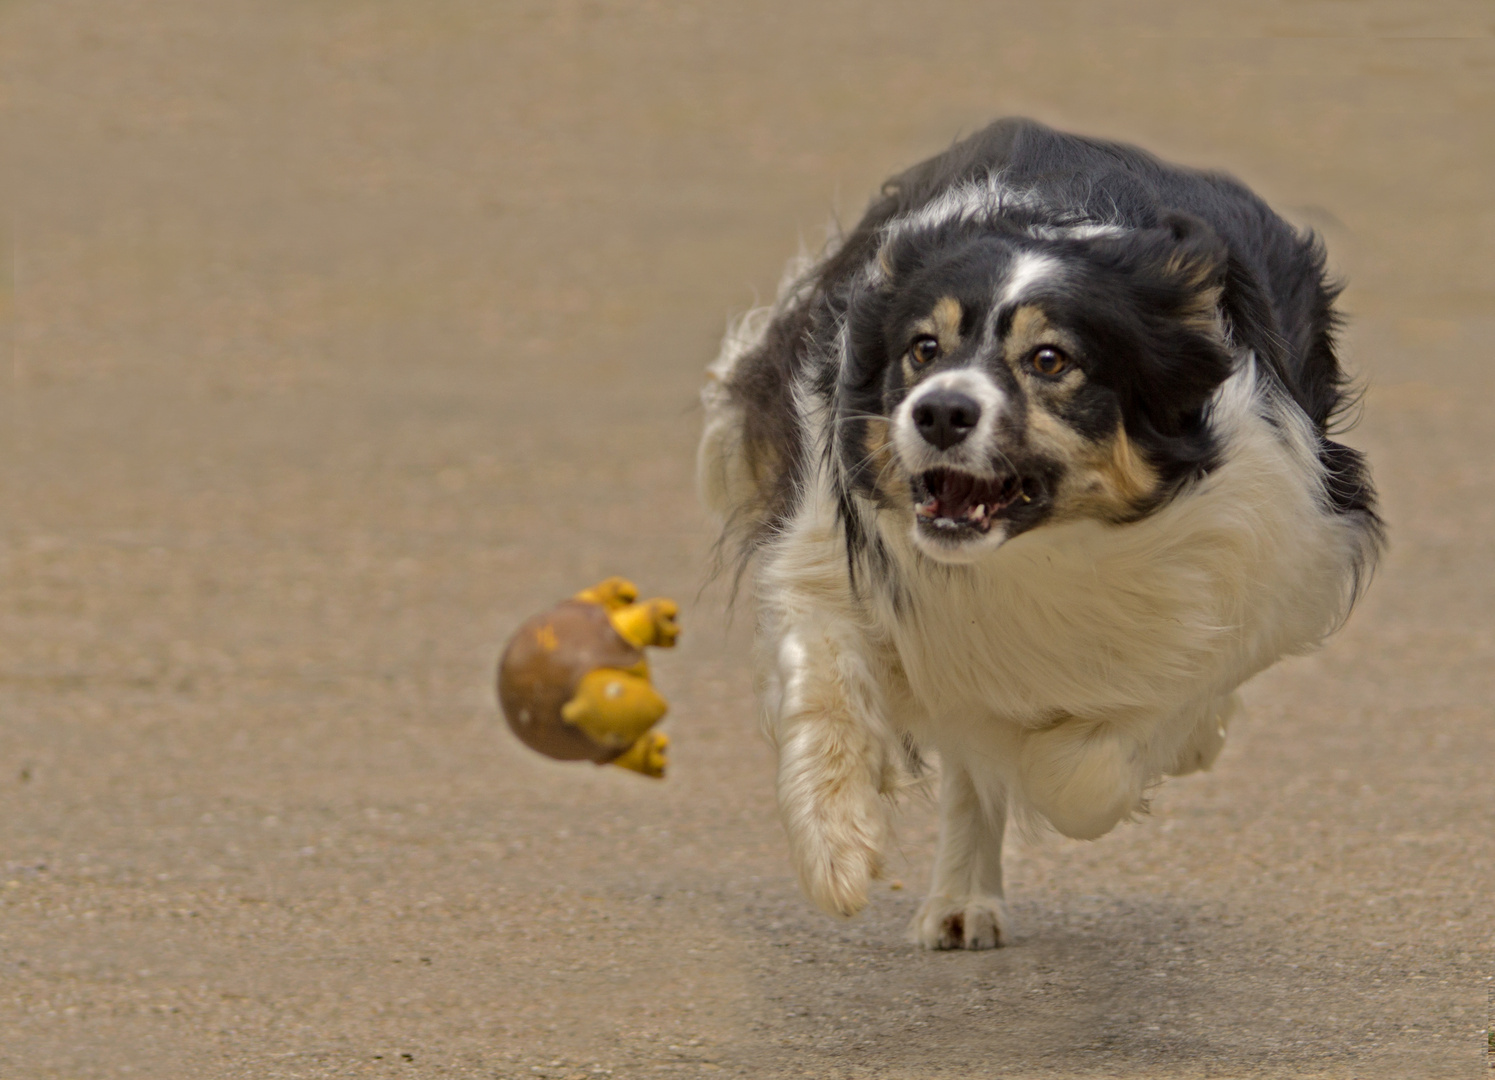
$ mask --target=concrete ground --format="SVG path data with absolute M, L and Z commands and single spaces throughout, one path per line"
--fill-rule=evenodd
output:
M 45 1 L 0 7 L 9 242 L 0 455 L 0 1078 L 516 1077 L 521 1076 L 1458 1078 L 1484 1075 L 1495 926 L 1495 470 L 1495 42 L 1487 3 L 1283 2 L 1245 5 L 1028 3 L 844 4 L 271 0 Z M 720 584 L 703 592 L 713 534 L 691 493 L 696 384 L 727 318 L 772 291 L 782 261 L 835 211 L 850 220 L 882 177 L 1005 112 L 1138 141 L 1176 159 L 1235 171 L 1298 222 L 1321 230 L 1349 281 L 1347 357 L 1371 384 L 1358 431 L 1382 487 L 1393 547 L 1367 598 L 1329 648 L 1263 674 L 1216 770 L 1164 786 L 1149 819 L 1092 844 L 1035 840 L 1008 856 L 1016 944 L 994 953 L 927 955 L 902 938 L 930 863 L 933 821 L 926 804 L 906 808 L 893 875 L 861 918 L 841 924 L 813 912 L 792 882 L 748 691 L 749 606 L 728 622 Z M 519 746 L 498 718 L 489 679 L 501 641 L 528 614 L 610 572 L 685 602 L 683 646 L 656 658 L 676 759 L 668 780 L 543 761 Z

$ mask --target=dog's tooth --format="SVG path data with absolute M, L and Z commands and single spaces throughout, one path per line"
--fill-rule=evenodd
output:
M 979 504 L 973 507 L 968 516 L 974 520 L 978 520 L 984 517 L 986 512 L 986 508 L 985 504 Z

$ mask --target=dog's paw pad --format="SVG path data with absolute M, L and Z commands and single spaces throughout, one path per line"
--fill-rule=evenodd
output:
M 979 896 L 956 899 L 945 897 L 930 897 L 924 901 L 914 919 L 911 929 L 914 940 L 926 948 L 938 950 L 964 949 L 977 950 L 1001 947 L 1006 941 L 1008 919 L 1002 902 L 998 897 Z

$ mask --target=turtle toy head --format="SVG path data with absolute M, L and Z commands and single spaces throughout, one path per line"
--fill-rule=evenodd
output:
M 637 586 L 627 579 L 617 576 L 613 576 L 577 593 L 572 599 L 599 605 L 609 610 L 614 610 L 633 603 L 638 599 L 639 593 Z

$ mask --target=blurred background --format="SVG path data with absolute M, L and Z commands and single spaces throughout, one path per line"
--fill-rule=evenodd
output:
M 1495 13 L 1484 0 L 1243 3 L 706 3 L 15 0 L 0 7 L 6 119 L 0 465 L 0 1077 L 687 1076 L 1474 1077 L 1486 1067 L 1495 883 L 1492 828 L 1495 376 Z M 925 955 L 902 939 L 927 874 L 934 831 L 928 806 L 907 806 L 889 880 L 857 921 L 824 919 L 797 894 L 771 800 L 772 765 L 749 700 L 751 605 L 707 583 L 714 532 L 692 494 L 699 376 L 730 317 L 771 296 L 785 258 L 855 218 L 882 178 L 1013 112 L 1239 175 L 1297 224 L 1319 230 L 1348 282 L 1345 357 L 1371 386 L 1353 442 L 1372 455 L 1393 547 L 1365 602 L 1327 650 L 1262 675 L 1215 771 L 1165 785 L 1149 819 L 1093 844 L 1038 839 L 1008 854 L 1016 945 L 991 954 Z M 682 647 L 655 657 L 675 758 L 667 781 L 537 758 L 498 719 L 490 681 L 501 641 L 527 615 L 611 572 L 684 602 Z

